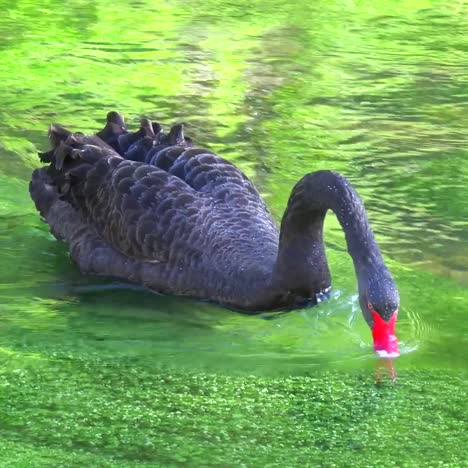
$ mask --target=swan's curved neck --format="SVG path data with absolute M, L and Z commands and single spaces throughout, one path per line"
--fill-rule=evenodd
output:
M 348 250 L 353 259 L 359 283 L 373 265 L 378 268 L 383 264 L 382 257 L 369 224 L 364 207 L 358 195 L 345 178 L 331 171 L 319 171 L 307 175 L 296 185 L 292 192 L 282 221 L 278 256 L 274 273 L 274 281 L 281 289 L 285 289 L 292 294 L 305 297 L 312 297 L 317 293 L 330 287 L 331 281 L 323 240 L 323 223 L 327 210 L 331 209 L 336 215 L 345 233 Z

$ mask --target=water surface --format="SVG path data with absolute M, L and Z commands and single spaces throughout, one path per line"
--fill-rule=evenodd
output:
M 314 441 L 319 455 L 343 464 L 346 451 L 356 450 L 363 466 L 372 461 L 368 451 L 346 444 L 333 444 L 332 423 L 341 411 L 331 405 L 330 413 L 307 424 L 307 418 L 318 409 L 294 398 L 301 387 L 324 389 L 335 386 L 340 398 L 353 400 L 367 394 L 368 399 L 381 398 L 384 407 L 389 403 L 402 431 L 420 431 L 422 451 L 384 434 L 388 447 L 404 445 L 422 463 L 437 442 L 437 426 L 447 447 L 434 453 L 434 462 L 463 463 L 456 449 L 466 442 L 461 417 L 467 411 L 459 392 L 463 392 L 467 368 L 468 313 L 467 10 L 465 2 L 0 2 L 0 356 L 4 364 L 4 382 L 13 386 L 13 404 L 5 410 L 11 419 L 2 429 L 5 449 L 16 455 L 20 447 L 36 463 L 49 457 L 52 461 L 64 458 L 62 444 L 69 447 L 70 463 L 112 463 L 112 446 L 128 454 L 125 463 L 222 463 L 222 456 L 212 448 L 232 447 L 226 463 L 278 464 L 282 456 L 303 464 L 298 443 L 282 451 L 276 436 L 245 444 L 226 435 L 213 445 L 204 443 L 228 424 L 247 424 L 249 393 L 235 393 L 239 384 L 251 389 L 251 400 L 260 404 L 263 388 L 288 394 L 289 403 L 298 405 L 279 419 L 264 418 L 263 432 L 276 433 L 290 423 Z M 187 132 L 198 144 L 234 161 L 256 184 L 279 222 L 291 189 L 305 173 L 328 168 L 346 175 L 362 196 L 380 245 L 402 295 L 398 329 L 403 356 L 397 362 L 401 385 L 375 397 L 372 385 L 373 361 L 370 333 L 360 314 L 351 259 L 347 256 L 343 235 L 335 218 L 328 216 L 325 236 L 334 287 L 330 300 L 312 309 L 249 318 L 210 304 L 160 296 L 115 281 L 81 276 L 68 257 L 67 249 L 48 233 L 47 226 L 41 223 L 28 194 L 30 172 L 39 164 L 35 153 L 47 147 L 46 129 L 54 121 L 88 133 L 101 128 L 108 110 L 122 110 L 131 128 L 142 114 L 164 123 L 187 122 Z M 208 393 L 218 378 L 221 396 L 231 402 L 217 407 L 206 426 L 207 439 L 196 440 L 188 428 L 200 416 L 187 417 L 178 442 L 183 459 L 178 460 L 169 431 L 152 449 L 129 449 L 141 441 L 125 441 L 125 412 L 119 413 L 109 437 L 101 440 L 85 437 L 82 419 L 65 442 L 53 434 L 67 431 L 35 416 L 49 411 L 51 418 L 73 413 L 87 398 L 98 411 L 95 424 L 106 427 L 107 413 L 99 413 L 101 392 L 112 400 L 112 391 L 103 390 L 98 369 L 105 368 L 106 379 L 137 370 L 154 384 L 160 375 L 175 374 L 174 392 L 183 384 L 179 379 L 188 371 L 196 391 Z M 350 419 L 336 424 L 337 440 L 349 440 L 349 431 L 373 436 L 386 421 L 385 412 L 370 419 L 366 431 L 353 418 L 366 418 L 364 396 L 358 413 L 347 412 Z M 115 384 L 123 392 L 127 387 L 127 402 L 123 396 L 119 411 L 131 402 L 136 413 L 150 411 L 136 396 L 147 390 L 142 380 L 123 380 Z M 429 436 L 427 422 L 415 415 L 427 411 L 441 419 Z M 414 408 L 402 402 L 432 380 L 423 398 L 416 399 Z M 218 422 L 218 414 L 236 407 L 238 421 Z M 32 427 L 19 417 L 26 401 L 30 402 Z M 163 408 L 171 408 L 170 396 L 154 391 Z M 380 460 L 384 464 L 398 463 L 394 452 Z M 172 422 L 173 413 L 164 411 L 158 417 Z M 282 406 L 264 406 L 275 412 Z

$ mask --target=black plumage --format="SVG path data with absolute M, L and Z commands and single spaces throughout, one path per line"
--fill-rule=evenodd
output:
M 110 112 L 105 130 L 93 136 L 70 132 L 58 126 L 51 126 L 50 134 L 53 150 L 40 156 L 50 166 L 34 170 L 30 187 L 31 196 L 56 237 L 68 243 L 73 258 L 83 272 L 118 277 L 142 284 L 158 292 L 203 298 L 251 312 L 292 307 L 311 301 L 330 288 L 331 280 L 323 244 L 323 221 L 328 208 L 335 212 L 346 234 L 348 249 L 354 260 L 362 304 L 367 304 L 371 297 L 375 307 L 384 318 L 398 307 L 398 292 L 374 239 L 362 202 L 347 180 L 336 173 L 324 171 L 306 175 L 293 189 L 280 232 L 266 205 L 250 180 L 233 164 L 205 149 L 193 148 L 181 125 L 175 125 L 166 135 L 160 125 L 143 118 L 139 131 L 128 134 L 123 119 Z M 369 287 L 378 279 L 378 296 Z M 363 310 L 370 325 L 373 319 Z

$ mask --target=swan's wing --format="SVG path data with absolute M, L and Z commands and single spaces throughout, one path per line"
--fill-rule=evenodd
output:
M 254 214 L 261 213 L 271 219 L 269 211 L 253 184 L 238 168 L 228 161 L 214 154 L 210 150 L 199 148 L 191 148 L 192 140 L 184 136 L 184 128 L 182 124 L 174 125 L 167 136 L 162 133 L 160 125 L 156 136 L 153 125 L 148 119 L 143 119 L 141 130 L 132 134 L 126 134 L 119 137 L 120 146 L 127 150 L 122 154 L 125 159 L 136 161 L 144 161 L 165 171 L 183 181 L 194 190 L 218 205 L 223 204 L 227 207 L 240 209 L 247 208 Z M 274 224 L 272 218 L 270 224 Z
M 229 193 L 228 188 L 233 189 L 237 188 L 256 197 L 260 198 L 259 194 L 254 186 L 250 181 L 238 168 L 228 161 L 206 150 L 200 149 L 194 149 L 192 150 L 187 150 L 178 157 L 169 171 L 183 180 L 195 190 L 199 192 L 216 194 L 217 198 L 224 199 Z M 222 192 L 217 189 L 224 188 Z
M 133 161 L 144 161 L 174 175 L 196 191 L 212 197 L 216 202 L 239 206 L 254 205 L 264 211 L 268 210 L 253 184 L 236 166 L 208 150 L 199 148 L 192 148 L 192 140 L 184 135 L 184 126 L 180 124 L 172 126 L 168 135 L 163 134 L 160 124 L 155 124 L 147 119 L 142 119 L 140 130 L 131 134 L 123 133 L 126 129 L 122 116 L 115 112 L 110 112 L 107 118 L 108 122 L 105 128 L 97 134 L 101 138 L 107 143 L 112 144 L 112 139 L 117 135 L 118 147 L 117 151 L 126 159 Z
M 255 223 L 264 222 L 270 225 L 272 229 L 276 231 L 276 225 L 266 205 L 252 182 L 238 168 L 228 161 L 206 150 L 195 148 L 187 150 L 180 155 L 168 169 L 168 172 L 178 177 L 202 196 L 207 198 L 218 208 L 225 211 L 234 217 L 243 213 L 254 216 Z
M 65 154 L 54 159 L 63 161 L 60 171 L 55 168 L 54 180 L 62 194 L 62 199 L 70 203 L 99 234 L 116 249 L 129 257 L 152 262 L 176 261 L 180 257 L 192 253 L 195 248 L 191 242 L 190 236 L 195 228 L 202 204 L 194 190 L 180 179 L 154 166 L 123 159 L 110 149 L 87 144 L 72 142 L 72 146 L 63 143 L 56 151 Z
M 46 160 L 51 162 L 48 173 L 53 182 L 57 186 L 62 198 L 77 210 L 90 228 L 94 229 L 103 240 L 128 257 L 144 261 L 186 264 L 199 257 L 208 245 L 239 245 L 248 250 L 256 238 L 271 238 L 275 244 L 277 235 L 277 227 L 268 209 L 250 180 L 231 163 L 203 149 L 186 148 L 180 145 L 169 145 L 155 162 L 163 167 L 127 160 L 121 157 L 97 136 L 90 137 L 60 129 L 52 131 L 52 143 L 57 147 Z M 210 255 L 217 254 L 209 250 Z

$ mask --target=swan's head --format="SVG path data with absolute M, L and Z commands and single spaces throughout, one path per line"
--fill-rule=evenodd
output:
M 398 290 L 389 271 L 385 267 L 379 271 L 371 273 L 368 272 L 364 280 L 359 282 L 360 296 L 360 304 L 364 317 L 371 329 L 374 343 L 374 349 L 378 356 L 382 358 L 394 358 L 399 356 L 398 340 L 395 334 L 395 328 L 399 306 L 399 295 Z

